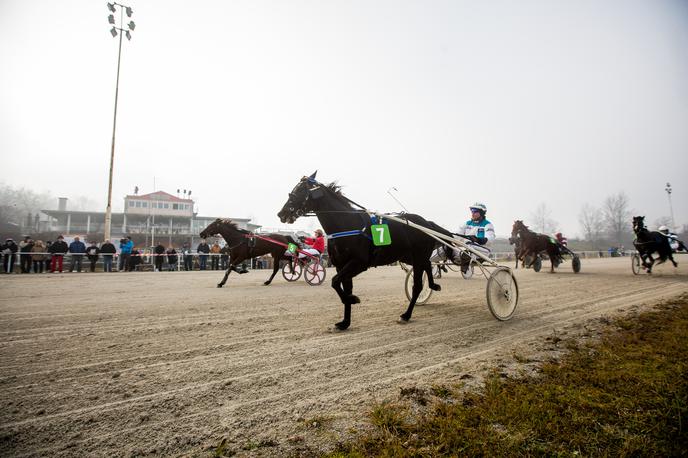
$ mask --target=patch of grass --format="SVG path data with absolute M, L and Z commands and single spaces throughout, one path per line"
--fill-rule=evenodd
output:
M 488 376 L 480 393 L 451 393 L 459 402 L 448 402 L 440 397 L 419 413 L 412 414 L 407 404 L 384 402 L 373 407 L 370 418 L 374 431 L 354 442 L 343 446 L 331 456 L 436 456 L 440 455 L 487 456 L 687 456 L 688 435 L 688 294 L 679 299 L 661 304 L 658 311 L 612 321 L 609 331 L 597 342 L 585 345 L 567 344 L 570 351 L 560 361 L 543 364 L 541 376 L 517 379 L 499 377 L 498 373 Z

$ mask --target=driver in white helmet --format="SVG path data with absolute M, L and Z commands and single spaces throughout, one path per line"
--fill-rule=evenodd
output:
M 488 242 L 496 238 L 493 224 L 485 217 L 487 210 L 486 206 L 482 203 L 477 202 L 469 207 L 471 214 L 471 219 L 467 221 L 461 226 L 456 234 L 466 239 L 466 243 L 473 249 L 482 253 L 488 257 L 490 251 L 487 247 Z M 455 262 L 460 260 L 461 270 L 465 273 L 468 269 L 470 265 L 470 256 L 463 252 L 463 256 L 460 250 L 454 249 L 454 256 Z M 438 261 L 442 259 L 444 254 L 443 250 L 437 249 L 433 254 L 430 261 Z
M 667 226 L 663 225 L 658 228 L 658 231 L 667 237 L 669 243 L 672 251 L 676 252 L 680 250 L 688 251 L 685 245 L 682 241 L 678 240 L 677 235 L 674 233 L 670 232 Z

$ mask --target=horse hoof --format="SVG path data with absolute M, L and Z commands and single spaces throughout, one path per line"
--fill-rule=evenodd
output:
M 338 331 L 342 331 L 347 330 L 350 325 L 350 323 L 347 323 L 343 321 L 339 322 L 334 324 L 334 330 Z
M 221 284 L 217 284 L 217 288 L 221 288 L 224 286 Z
M 262 284 L 265 286 L 269 286 L 271 283 L 272 282 L 266 281 Z
M 402 315 L 397 319 L 397 323 L 400 324 L 404 325 L 409 323 L 409 319 L 404 318 L 404 316 Z
M 441 291 L 441 286 L 438 284 L 435 284 L 430 286 L 430 288 L 434 291 Z
M 358 296 L 354 295 L 349 295 L 347 298 L 349 303 L 352 304 L 357 304 L 361 302 Z

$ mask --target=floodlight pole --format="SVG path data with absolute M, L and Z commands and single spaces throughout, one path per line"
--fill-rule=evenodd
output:
M 668 181 L 666 184 L 665 191 L 667 192 L 670 210 L 670 214 L 672 227 L 672 231 L 676 230 L 675 222 L 674 218 L 673 207 L 671 197 L 672 189 L 671 185 Z
M 121 60 L 122 38 L 124 30 L 121 28 L 113 27 L 113 30 L 119 30 L 118 62 L 117 67 L 116 86 L 114 110 L 113 121 L 113 128 L 109 171 L 108 190 L 107 204 L 104 225 L 104 240 L 111 240 L 112 204 L 112 188 L 114 161 L 115 143 L 116 124 L 118 101 L 118 93 L 120 69 Z M 124 8 L 129 8 L 117 3 L 113 3 L 113 6 L 116 5 L 120 7 L 120 25 L 124 25 L 123 20 Z M 131 9 L 126 13 L 131 16 Z M 129 32 L 127 30 L 127 37 L 130 38 Z

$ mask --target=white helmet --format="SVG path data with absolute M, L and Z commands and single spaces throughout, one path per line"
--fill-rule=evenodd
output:
M 658 231 L 663 233 L 666 234 L 670 231 L 669 230 L 667 226 L 663 225 L 658 228 Z
M 483 203 L 477 202 L 472 205 L 469 208 L 471 211 L 472 212 L 476 210 L 481 212 L 481 213 L 485 214 L 487 210 L 486 206 Z

